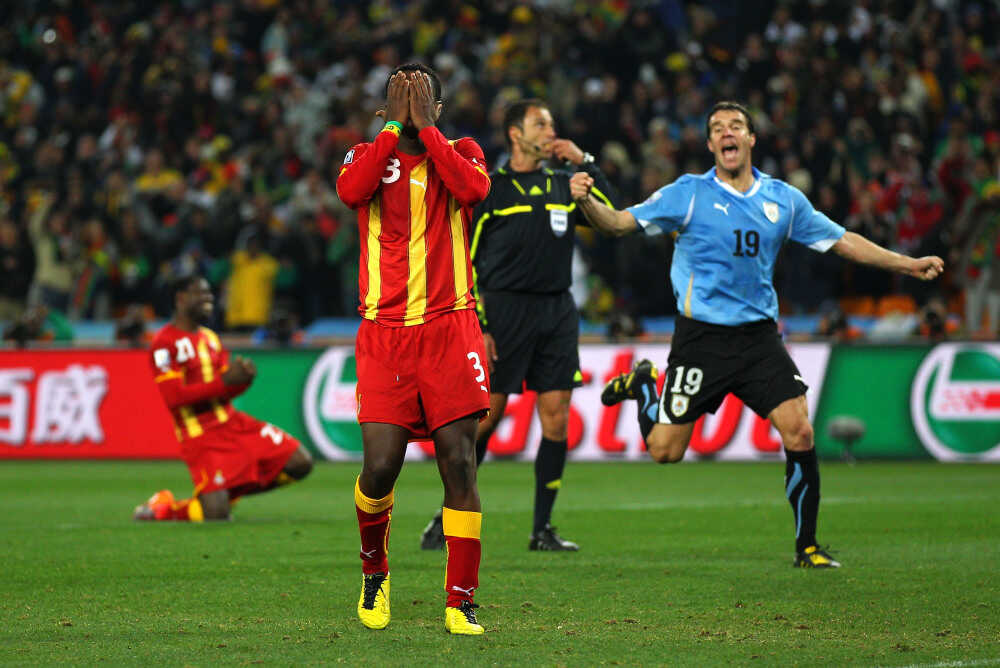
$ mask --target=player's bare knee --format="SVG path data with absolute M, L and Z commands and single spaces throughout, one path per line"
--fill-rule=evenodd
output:
M 302 445 L 298 450 L 290 457 L 284 468 L 284 472 L 296 480 L 301 480 L 308 476 L 313 469 L 314 463 L 312 456 Z
M 814 432 L 812 426 L 808 420 L 803 420 L 787 430 L 783 437 L 784 445 L 785 449 L 792 451 L 808 451 L 814 447 Z
M 230 510 L 231 506 L 228 491 L 224 490 L 217 491 L 198 496 L 202 509 L 204 520 L 226 520 L 230 519 Z
M 683 459 L 686 444 L 677 442 L 677 439 L 671 437 L 663 434 L 654 429 L 646 439 L 647 449 L 652 459 L 658 463 L 676 463 Z

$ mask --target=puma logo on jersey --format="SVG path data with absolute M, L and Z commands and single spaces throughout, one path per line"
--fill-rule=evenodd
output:
M 721 210 L 722 212 L 728 216 L 728 208 L 731 204 L 732 203 L 728 203 L 724 205 L 719 203 L 714 203 L 714 208 Z
M 410 183 L 413 184 L 417 185 L 423 189 L 426 190 L 426 180 L 422 182 L 415 179 L 411 177 L 410 179 Z

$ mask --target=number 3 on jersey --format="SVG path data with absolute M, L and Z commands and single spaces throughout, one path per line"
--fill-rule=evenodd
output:
M 473 351 L 468 353 L 467 358 L 473 362 L 473 369 L 479 372 L 475 379 L 475 382 L 482 383 L 486 378 L 486 371 L 482 366 L 480 358 L 477 352 Z M 480 389 L 488 393 L 486 386 L 481 384 Z
M 391 158 L 386 165 L 386 170 L 387 174 L 381 178 L 383 183 L 390 184 L 400 179 L 401 174 L 400 167 L 400 160 L 397 158 Z

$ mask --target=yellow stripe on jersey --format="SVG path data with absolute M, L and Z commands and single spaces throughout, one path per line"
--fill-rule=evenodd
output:
M 208 327 L 201 326 L 197 329 L 208 339 L 209 346 L 213 349 L 217 351 L 221 349 L 220 341 L 216 333 Z
M 549 203 L 545 205 L 546 210 L 560 210 L 568 212 L 572 212 L 576 207 L 576 203 L 574 202 L 568 205 Z
M 378 303 L 381 296 L 380 267 L 380 243 L 379 239 L 381 231 L 380 200 L 377 196 L 370 203 L 368 209 L 367 260 L 366 265 L 368 277 L 367 290 L 364 303 L 365 309 L 364 317 L 371 320 L 375 320 L 378 309 Z
M 155 377 L 154 380 L 158 383 L 177 378 L 183 378 L 183 372 L 178 370 L 171 370 Z
M 452 246 L 453 266 L 455 285 L 455 294 L 456 298 L 454 310 L 460 310 L 467 306 L 468 281 L 464 229 L 465 228 L 460 205 L 454 198 L 449 197 L 449 216 Z
M 691 300 L 693 285 L 694 273 L 692 272 L 690 276 L 688 285 L 686 291 L 684 305 L 684 313 L 686 317 L 691 318 L 692 316 L 691 304 Z
M 220 425 L 228 421 L 229 417 L 227 413 L 218 400 L 213 400 L 212 403 L 213 409 Z
M 180 413 L 184 423 L 188 436 L 193 438 L 202 435 L 203 430 L 199 422 L 195 416 L 192 409 L 188 406 L 182 406 L 180 409 Z
M 427 289 L 426 266 L 427 261 L 426 244 L 427 210 L 426 211 L 427 161 L 425 160 L 411 169 L 409 189 L 410 201 L 410 234 L 408 246 L 409 273 L 407 281 L 407 302 L 404 317 L 404 325 L 415 325 L 424 323 L 423 315 L 426 311 L 427 301 Z
M 211 358 L 206 341 L 203 338 L 199 340 L 197 350 L 203 377 L 204 383 L 211 383 L 214 379 L 214 371 Z

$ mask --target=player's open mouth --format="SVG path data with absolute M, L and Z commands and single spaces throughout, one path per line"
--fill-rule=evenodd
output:
M 738 151 L 738 146 L 734 144 L 730 145 L 726 145 L 722 147 L 722 153 L 724 157 L 729 157 L 735 155 Z

